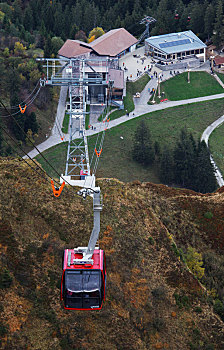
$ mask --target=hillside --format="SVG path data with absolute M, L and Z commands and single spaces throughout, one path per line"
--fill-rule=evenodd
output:
M 217 293 L 223 293 L 223 275 L 215 292 L 212 286 L 206 291 L 185 265 L 182 258 L 188 245 L 195 247 L 196 251 L 212 255 L 214 259 L 221 261 L 224 241 L 223 231 L 224 193 L 221 189 L 213 194 L 203 195 L 187 190 L 179 190 L 149 183 L 133 183 L 125 184 L 115 179 L 98 179 L 104 197 L 104 208 L 102 213 L 100 245 L 105 250 L 107 259 L 107 298 L 102 310 L 98 312 L 81 312 L 65 311 L 59 302 L 61 266 L 61 255 L 64 248 L 87 244 L 92 227 L 92 203 L 90 198 L 84 201 L 71 190 L 64 189 L 60 198 L 54 198 L 49 184 L 23 162 L 12 158 L 0 158 L 1 205 L 0 228 L 1 273 L 0 278 L 0 305 L 1 315 L 0 334 L 2 338 L 1 349 L 8 349 L 98 349 L 183 349 L 224 349 L 224 325 L 220 318 L 213 311 L 213 297 L 217 298 Z M 208 211 L 214 215 L 209 219 L 204 216 Z M 204 284 L 208 283 L 205 269 Z

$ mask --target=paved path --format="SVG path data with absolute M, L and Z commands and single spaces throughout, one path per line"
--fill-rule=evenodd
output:
M 203 139 L 208 147 L 209 145 L 209 138 L 211 133 L 219 126 L 223 123 L 224 123 L 224 115 L 218 119 L 207 127 L 204 131 L 201 137 L 201 141 L 203 141 Z M 223 186 L 224 186 L 224 181 L 223 177 L 212 156 L 211 154 L 210 157 L 211 162 L 213 165 L 214 166 L 216 179 L 220 187 Z
M 185 100 L 176 101 L 172 101 L 161 103 L 157 105 L 149 105 L 145 104 L 145 97 L 141 100 L 140 98 L 138 103 L 136 101 L 134 112 L 130 113 L 128 118 L 126 115 L 114 120 L 109 122 L 108 129 L 112 128 L 125 122 L 129 120 L 140 116 L 144 114 L 168 108 L 173 107 L 210 100 L 224 98 L 224 93 L 220 94 L 202 97 Z M 47 149 L 55 145 L 63 142 L 60 137 L 56 132 L 55 134 L 50 136 L 47 140 L 37 146 L 40 152 L 42 152 Z M 85 134 L 88 136 L 94 135 L 103 130 L 102 122 L 93 124 L 94 130 L 87 130 Z M 36 148 L 30 152 L 27 154 L 32 158 L 38 155 Z M 67 133 L 64 138 L 64 142 L 69 140 L 69 136 Z M 146 93 L 148 93 L 147 86 L 146 88 Z

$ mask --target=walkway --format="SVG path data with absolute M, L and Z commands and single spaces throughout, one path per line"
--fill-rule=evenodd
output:
M 108 129 L 112 128 L 126 122 L 131 119 L 138 117 L 144 114 L 164 109 L 183 105 L 193 103 L 211 100 L 216 99 L 224 98 L 224 93 L 221 94 L 202 97 L 185 100 L 164 102 L 157 105 L 151 105 L 145 104 L 145 97 L 148 91 L 146 86 L 142 99 L 139 99 L 139 103 L 136 103 L 134 112 L 130 113 L 129 117 L 125 115 L 117 119 L 109 121 Z M 60 136 L 55 134 L 50 136 L 47 140 L 37 146 L 40 152 L 42 152 L 47 149 L 58 144 L 69 140 L 69 134 L 65 134 L 64 141 L 61 140 Z M 93 124 L 94 130 L 86 130 L 86 136 L 90 136 L 98 133 L 103 130 L 102 123 L 97 123 Z M 35 149 L 27 154 L 32 158 L 38 155 L 37 149 Z
M 205 142 L 208 148 L 209 146 L 209 138 L 212 132 L 219 126 L 223 123 L 224 123 L 224 115 L 218 119 L 207 127 L 204 131 L 201 137 L 201 141 L 205 141 Z M 220 187 L 223 186 L 224 186 L 224 181 L 223 177 L 212 156 L 211 154 L 210 157 L 211 162 L 213 165 L 214 166 L 216 179 Z

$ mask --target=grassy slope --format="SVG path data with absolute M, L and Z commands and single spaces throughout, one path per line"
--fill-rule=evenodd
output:
M 224 74 L 222 73 L 216 73 L 222 81 L 224 84 Z
M 194 98 L 203 96 L 207 96 L 215 94 L 223 93 L 223 89 L 215 79 L 209 74 L 205 72 L 190 72 L 190 83 L 188 83 L 188 73 L 186 72 L 172 78 L 167 81 L 161 83 L 161 92 L 165 92 L 164 97 L 170 100 L 178 100 Z
M 208 228 L 210 228 L 210 244 L 213 254 L 218 254 L 217 239 L 219 232 L 217 224 L 223 220 L 223 194 L 201 195 L 188 191 L 170 189 L 165 186 L 129 184 L 126 185 L 115 180 L 98 180 L 104 196 L 104 208 L 102 214 L 100 244 L 107 256 L 107 301 L 100 312 L 72 312 L 63 310 L 59 301 L 61 268 L 61 253 L 65 247 L 75 247 L 87 243 L 92 227 L 92 202 L 90 198 L 84 202 L 70 191 L 63 190 L 62 195 L 58 198 L 53 197 L 50 184 L 45 182 L 23 162 L 10 159 L 0 159 L 0 184 L 2 189 L 0 207 L 2 216 L 0 220 L 0 246 L 2 258 L 0 262 L 1 271 L 7 270 L 12 279 L 12 285 L 8 288 L 0 289 L 1 330 L 6 332 L 1 344 L 1 349 L 68 349 L 73 348 L 83 350 L 90 347 L 94 350 L 124 349 L 133 350 L 158 349 L 187 350 L 191 348 L 206 349 L 220 349 L 224 341 L 223 323 L 215 316 L 203 290 L 176 255 L 168 235 L 173 234 L 178 246 L 186 249 L 187 244 L 192 244 L 199 252 L 208 250 L 207 238 Z M 215 214 L 210 226 L 202 215 L 208 209 Z M 223 246 L 219 247 L 222 255 Z
M 150 129 L 153 141 L 158 141 L 162 146 L 166 144 L 173 146 L 179 136 L 181 128 L 186 127 L 193 135 L 198 140 L 205 128 L 224 113 L 224 105 L 222 100 L 217 100 L 171 108 L 161 111 L 154 112 L 144 116 L 146 122 Z M 105 139 L 102 153 L 98 168 L 98 176 L 111 177 L 115 177 L 126 182 L 137 179 L 141 181 L 151 181 L 159 184 L 156 167 L 143 168 L 132 160 L 131 154 L 132 142 L 135 129 L 141 117 L 131 120 L 107 131 Z M 65 168 L 66 152 L 66 145 L 60 145 L 45 152 L 45 156 L 63 173 Z M 90 157 L 95 143 L 96 136 L 89 138 Z M 51 173 L 49 168 L 46 167 L 38 156 L 38 161 L 41 161 L 45 169 Z M 123 141 L 119 136 L 123 136 Z M 53 172 L 52 176 L 56 176 Z

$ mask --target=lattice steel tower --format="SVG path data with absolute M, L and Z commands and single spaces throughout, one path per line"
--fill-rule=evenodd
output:
M 108 79 L 109 68 L 118 68 L 118 60 L 106 58 L 97 58 L 78 58 L 68 59 L 64 58 L 59 60 L 51 59 L 38 59 L 46 62 L 46 77 L 44 80 L 44 85 L 64 86 L 68 86 L 69 96 L 69 138 L 66 163 L 64 179 L 72 185 L 84 186 L 88 187 L 91 181 L 91 188 L 95 180 L 95 174 L 91 175 L 90 170 L 88 147 L 85 127 L 86 121 L 86 103 L 87 99 L 95 100 L 96 104 L 105 105 L 109 94 L 109 87 L 111 87 L 113 82 Z M 85 175 L 85 180 L 81 185 L 80 180 L 80 174 Z M 59 62 L 56 65 L 55 61 Z

